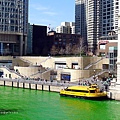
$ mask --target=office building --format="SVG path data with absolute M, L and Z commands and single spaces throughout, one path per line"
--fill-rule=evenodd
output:
M 75 34 L 75 23 L 73 22 L 62 22 L 60 26 L 56 27 L 56 32 L 59 33 L 73 34 Z
M 118 33 L 118 17 L 119 7 L 119 3 L 120 1 L 118 0 L 102 0 L 101 5 L 102 10 L 101 8 L 102 16 L 102 23 L 101 27 L 102 25 L 101 31 L 102 29 L 102 36 L 107 36 L 110 31 L 114 31 L 117 35 Z
M 86 17 L 86 13 L 85 0 L 76 0 L 75 3 L 75 32 L 76 34 L 80 34 L 83 38 L 84 40 L 84 44 L 87 44 L 87 28 Z
M 97 44 L 98 39 L 99 41 L 100 33 L 100 13 L 101 15 L 100 8 L 100 0 L 88 0 L 86 3 L 86 18 L 87 22 L 86 20 L 87 24 L 87 35 L 88 47 L 88 51 L 93 52 L 93 54 L 96 54 Z
M 50 31 L 49 33 L 48 31 L 47 42 L 48 40 L 47 44 L 48 44 L 47 46 L 49 49 L 48 48 L 49 54 L 54 55 L 66 55 L 64 54 L 68 55 L 73 54 L 77 55 L 75 54 L 80 54 L 81 51 L 79 50 L 83 49 L 79 46 L 83 46 L 81 44 L 81 35 L 77 34 L 71 34 L 61 33 L 57 33 L 54 31 Z
M 76 0 L 75 3 L 75 32 L 81 34 L 84 38 L 85 40 L 85 37 L 88 43 L 88 50 L 94 52 L 95 52 L 99 38 L 99 37 L 104 36 L 106 36 L 114 32 L 116 35 L 118 32 L 118 20 L 119 4 L 119 0 Z
M 28 15 L 28 0 L 0 0 L 0 54 L 3 55 L 26 55 L 27 41 L 27 33 Z
M 47 26 L 33 25 L 32 26 L 32 31 L 31 29 L 32 37 L 32 54 L 35 55 L 47 55 L 48 51 L 46 50 L 48 49 L 47 46 Z
M 84 40 L 84 44 L 88 44 L 88 51 L 95 53 L 95 51 L 97 48 L 97 41 L 100 35 L 100 0 L 76 0 L 75 3 L 75 30 L 76 34 L 81 34 Z

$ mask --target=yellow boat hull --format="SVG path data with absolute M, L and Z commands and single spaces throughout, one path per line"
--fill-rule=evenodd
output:
M 62 90 L 60 92 L 61 97 L 62 96 L 69 96 L 81 98 L 92 99 L 107 99 L 107 93 L 106 92 L 96 93 L 87 93 L 77 92 L 73 92 Z

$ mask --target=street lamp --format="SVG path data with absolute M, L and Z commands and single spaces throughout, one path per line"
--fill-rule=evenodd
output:
M 109 70 L 109 79 L 111 76 L 111 74 Z
M 93 78 L 95 82 L 95 69 L 94 71 L 94 75 Z
M 9 55 L 10 51 L 9 53 L 9 42 L 7 45 L 7 52 L 6 50 L 7 53 L 5 54 Z
M 38 73 L 40 73 L 40 78 L 43 79 L 42 71 L 42 67 L 40 66 L 38 69 Z

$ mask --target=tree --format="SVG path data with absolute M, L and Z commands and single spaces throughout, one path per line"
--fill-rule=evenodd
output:
M 76 44 L 72 46 L 71 51 L 73 55 L 75 55 L 79 54 L 79 45 L 76 45 Z
M 79 44 L 78 42 L 79 48 L 80 57 L 82 54 L 86 54 L 87 52 L 87 45 L 85 45 L 82 37 L 80 38 L 79 39 Z
M 50 54 L 53 55 L 53 56 L 58 54 L 59 53 L 59 49 L 54 45 L 53 45 L 50 51 Z
M 65 54 L 65 49 L 61 48 L 59 52 L 60 56 L 61 55 Z
M 72 52 L 71 51 L 71 47 L 72 47 L 71 43 L 70 43 L 66 45 L 65 52 L 66 55 L 70 55 Z

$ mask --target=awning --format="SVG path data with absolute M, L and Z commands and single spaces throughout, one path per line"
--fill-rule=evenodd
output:
M 60 74 L 64 74 L 71 75 L 70 72 L 63 72 Z
M 55 61 L 55 64 L 64 63 L 66 64 L 66 61 Z

